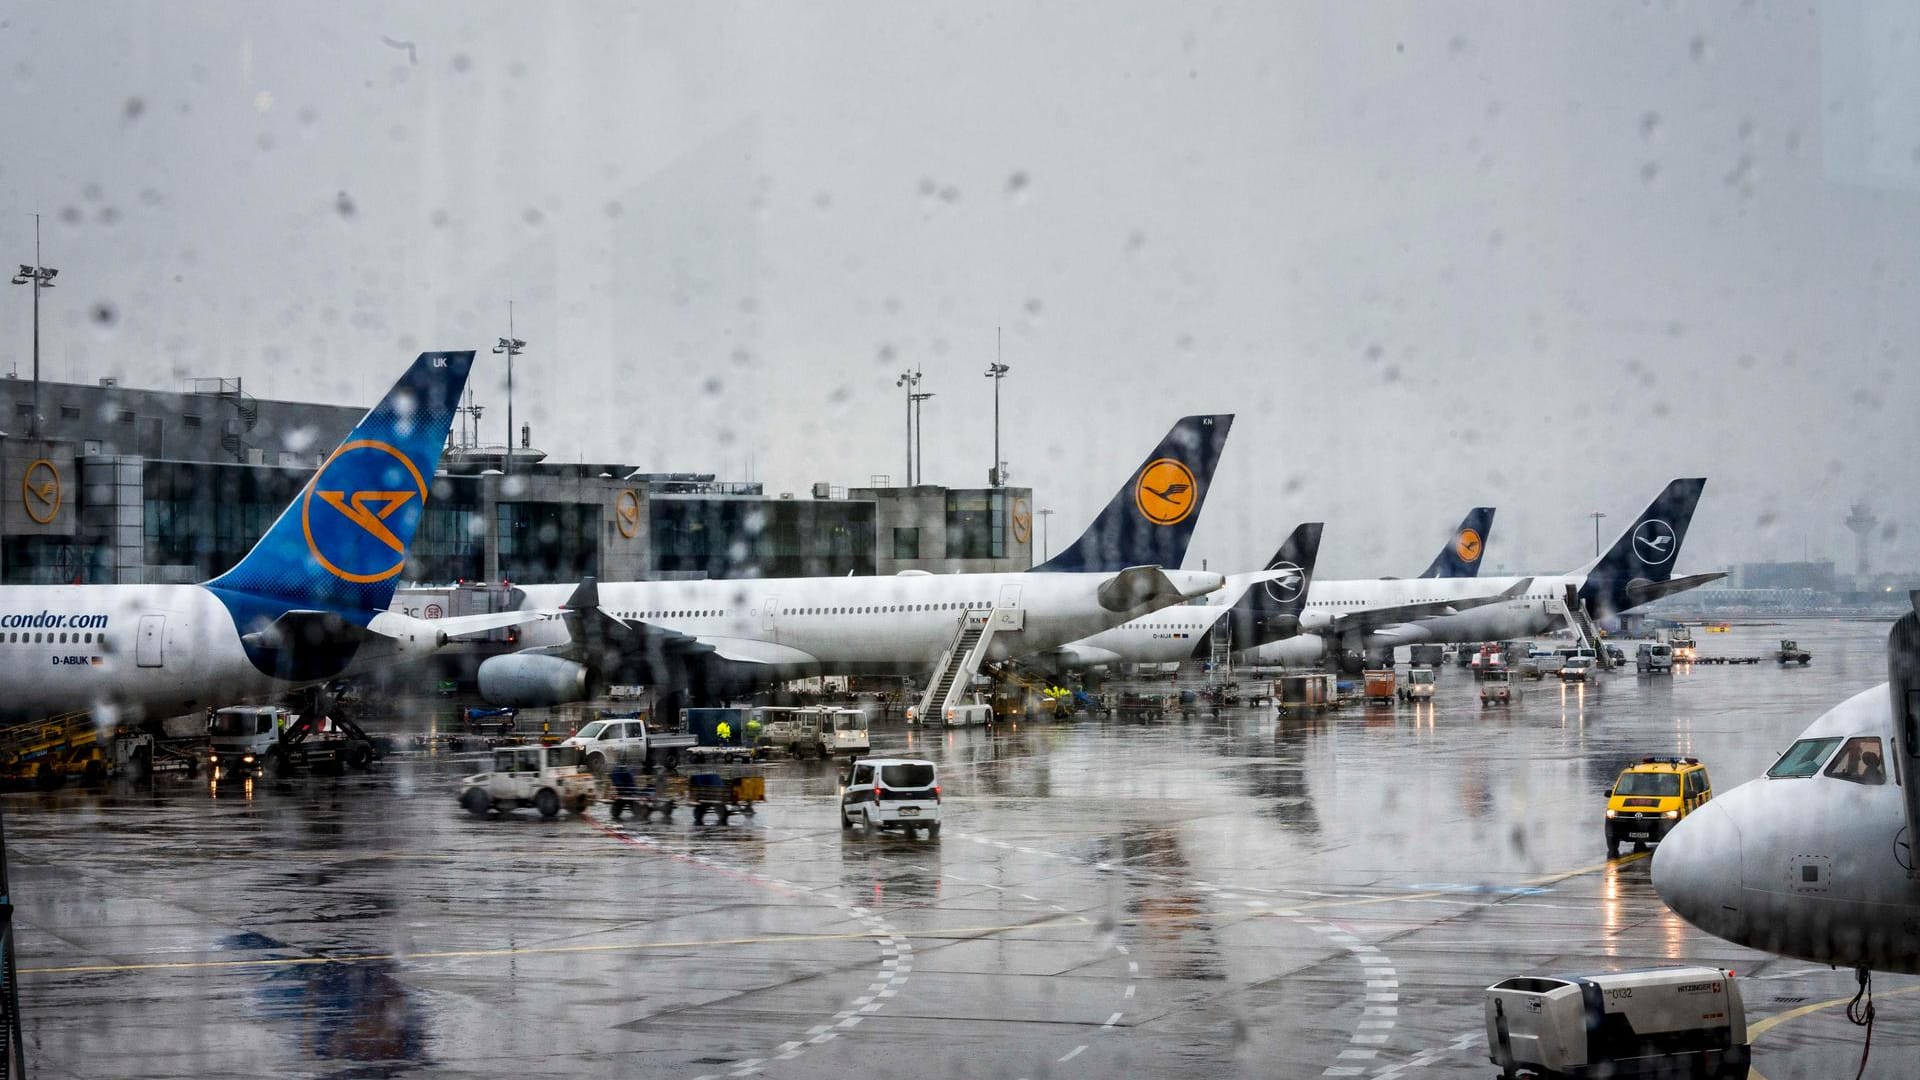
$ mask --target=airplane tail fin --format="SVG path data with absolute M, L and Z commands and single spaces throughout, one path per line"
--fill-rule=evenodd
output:
M 1089 528 L 1076 541 L 1033 570 L 1051 572 L 1116 572 L 1141 565 L 1177 569 L 1183 560 L 1233 418 L 1230 414 L 1183 417 L 1132 474 Z
M 1704 478 L 1674 479 L 1627 530 L 1623 532 L 1610 549 L 1586 569 L 1586 581 L 1580 592 L 1593 615 L 1603 617 L 1631 609 L 1638 604 L 1631 594 L 1670 579 L 1692 517 L 1706 482 Z
M 1323 523 L 1309 522 L 1298 525 L 1266 567 L 1266 571 L 1288 571 L 1282 575 L 1253 583 L 1227 615 L 1233 649 L 1238 651 L 1290 637 L 1298 632 L 1300 616 L 1305 606 L 1323 529 Z
M 1425 571 L 1420 574 L 1419 578 L 1472 578 L 1477 576 L 1490 534 L 1495 509 L 1491 507 L 1475 507 L 1462 521 L 1450 540 Z
M 314 474 L 300 494 L 237 565 L 205 584 L 208 588 L 298 608 L 342 612 L 386 611 L 406 563 L 408 547 L 424 515 L 424 507 L 474 355 L 472 351 L 423 353 Z

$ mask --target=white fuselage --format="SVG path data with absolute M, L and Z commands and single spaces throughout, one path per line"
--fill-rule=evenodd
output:
M 822 674 L 925 673 L 953 643 L 966 610 L 1007 609 L 1016 612 L 1021 628 L 996 630 L 988 658 L 997 661 L 1055 647 L 1181 600 L 1176 594 L 1114 612 L 1099 604 L 1100 587 L 1116 576 L 1109 573 L 1017 573 L 602 583 L 598 587 L 600 609 L 610 614 L 692 637 L 714 646 L 722 658 L 756 665 L 772 678 Z M 1221 587 L 1221 575 L 1186 571 L 1164 572 L 1184 597 L 1202 596 Z M 573 589 L 571 585 L 525 586 L 523 610 L 563 606 Z M 566 623 L 558 620 L 527 626 L 521 641 L 526 646 L 560 645 L 569 641 Z
M 1763 776 L 1719 795 L 1680 822 L 1657 848 L 1652 868 L 1654 886 L 1673 910 L 1702 929 L 1733 942 L 1823 964 L 1920 973 L 1920 879 L 1913 876 L 1901 784 L 1917 782 L 1912 775 L 1901 777 L 1892 758 L 1894 712 L 1887 684 L 1882 684 L 1835 707 L 1800 734 L 1800 740 L 1833 739 L 1809 776 Z M 1880 764 L 1871 782 L 1843 778 L 1846 743 L 1869 739 Z
M 298 686 L 262 673 L 249 661 L 229 611 L 212 592 L 198 585 L 108 585 L 30 586 L 0 586 L 0 686 L 0 723 L 13 723 L 84 711 L 104 717 L 172 716 L 208 707 L 265 700 Z M 394 654 L 370 642 L 356 653 L 353 667 Z M 375 616 L 376 627 L 414 621 L 384 613 Z
M 1564 623 L 1558 609 L 1568 587 L 1581 588 L 1587 579 L 1578 574 L 1534 577 L 1497 577 L 1311 581 L 1301 619 L 1301 635 L 1237 654 L 1238 661 L 1258 665 L 1309 665 L 1323 658 L 1331 647 L 1360 650 L 1383 649 L 1405 644 L 1496 641 L 1546 634 Z M 1451 613 L 1407 620 L 1334 640 L 1338 620 L 1366 615 L 1368 611 L 1451 601 L 1472 601 L 1501 593 L 1525 582 L 1527 590 L 1516 597 Z
M 1271 572 L 1227 575 L 1224 588 L 1211 594 L 1158 610 L 1054 649 L 1047 658 L 1058 668 L 1070 670 L 1120 663 L 1158 664 L 1183 662 L 1193 657 L 1197 644 L 1238 604 L 1249 588 L 1272 576 Z

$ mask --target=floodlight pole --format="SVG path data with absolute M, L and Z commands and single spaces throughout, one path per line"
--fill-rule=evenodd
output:
M 18 274 L 11 279 L 13 284 L 32 286 L 32 321 L 33 413 L 29 422 L 28 437 L 38 437 L 40 420 L 40 293 L 42 289 L 53 287 L 52 280 L 59 270 L 41 265 L 40 215 L 35 213 L 35 262 L 32 266 L 21 264 Z
M 526 347 L 526 342 L 513 336 L 512 301 L 509 301 L 509 335 L 498 339 L 498 343 L 492 352 L 507 355 L 507 419 L 509 429 L 505 449 L 504 473 L 510 475 L 512 471 L 512 456 L 514 448 L 515 432 L 513 420 L 513 359 Z
M 1588 516 L 1594 519 L 1594 554 L 1597 558 L 1600 553 L 1600 520 L 1607 516 L 1602 512 L 1597 511 L 1590 512 Z
M 1041 519 L 1043 535 L 1043 550 L 1042 563 L 1050 559 L 1050 546 L 1048 540 L 1048 528 L 1049 520 L 1054 511 L 1046 508 L 1040 508 L 1036 512 Z
M 905 406 L 906 412 L 906 470 L 903 480 L 904 486 L 913 486 L 914 443 L 914 389 L 920 377 L 917 372 L 911 370 L 900 373 L 895 384 L 906 388 Z
M 924 427 L 921 411 L 922 402 L 936 395 L 931 392 L 919 392 L 911 395 L 914 412 L 914 422 L 913 426 L 915 445 L 914 457 L 919 471 L 912 479 L 912 484 L 917 485 L 923 477 L 924 469 L 923 439 Z M 917 384 L 922 374 L 916 370 L 914 377 Z
M 1000 388 L 1001 382 L 1010 370 L 1009 366 L 1000 361 L 1000 328 L 996 328 L 996 361 L 990 365 L 984 376 L 992 379 L 994 384 L 994 417 L 993 460 L 989 478 L 991 487 L 997 488 L 1003 485 L 1002 464 L 1000 453 Z

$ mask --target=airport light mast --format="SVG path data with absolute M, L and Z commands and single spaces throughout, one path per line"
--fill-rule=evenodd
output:
M 512 471 L 512 458 L 515 434 L 513 423 L 513 359 L 526 347 L 526 341 L 513 337 L 512 302 L 509 301 L 509 336 L 499 338 L 498 343 L 492 351 L 496 354 L 505 354 L 507 358 L 507 411 L 508 433 L 505 450 L 504 472 L 510 475 Z
M 912 370 L 901 372 L 896 381 L 896 386 L 906 387 L 906 470 L 903 483 L 909 487 L 913 485 L 914 445 L 914 412 L 915 390 L 920 378 L 919 372 Z
M 33 412 L 29 424 L 29 437 L 39 436 L 40 412 L 40 291 L 53 286 L 52 282 L 59 270 L 40 265 L 40 215 L 36 213 L 35 218 L 35 265 L 20 264 L 19 273 L 10 280 L 13 285 L 32 285 L 32 324 Z
M 1000 330 L 996 327 L 996 361 L 990 364 L 984 376 L 993 380 L 994 388 L 994 444 L 993 462 L 989 475 L 989 486 L 997 488 L 1003 485 L 1003 464 L 1000 454 L 1000 387 L 1002 381 L 1010 370 L 1009 366 L 999 361 L 1000 349 Z
M 1607 516 L 1604 512 L 1595 511 L 1588 514 L 1594 521 L 1594 554 L 1597 558 L 1600 553 L 1600 521 Z
M 917 392 L 911 395 L 911 401 L 914 407 L 914 434 L 915 444 L 914 457 L 919 473 L 912 478 L 915 485 L 919 483 L 924 471 L 923 436 L 924 427 L 921 415 L 921 406 L 924 401 L 934 396 L 934 392 Z M 916 370 L 915 381 L 919 381 L 920 373 Z
M 1041 518 L 1043 539 L 1043 548 L 1042 563 L 1050 559 L 1050 546 L 1048 540 L 1048 529 L 1049 519 L 1055 511 L 1047 508 L 1036 509 L 1036 514 Z

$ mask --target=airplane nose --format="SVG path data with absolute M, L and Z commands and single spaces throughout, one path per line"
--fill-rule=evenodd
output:
M 1655 889 L 1673 911 L 1697 927 L 1729 940 L 1739 940 L 1742 932 L 1742 838 L 1735 816 L 1716 799 L 1682 820 L 1657 846 L 1650 871 Z

